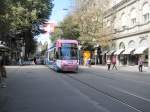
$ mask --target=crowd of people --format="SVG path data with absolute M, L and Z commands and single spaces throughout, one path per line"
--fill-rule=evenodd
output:
M 118 70 L 116 64 L 116 57 L 114 55 L 112 58 L 108 57 L 107 60 L 107 66 L 108 72 L 110 69 L 112 64 L 112 71 L 115 67 L 116 70 Z M 143 61 L 142 57 L 139 57 L 138 66 L 139 72 L 143 72 Z
M 116 56 L 111 56 L 113 57 L 108 56 L 107 59 L 106 63 L 107 67 L 108 72 L 109 71 L 114 69 L 117 70 L 118 70 L 118 69 L 116 65 L 117 63 Z M 139 72 L 143 72 L 143 65 L 144 61 L 143 61 L 142 57 L 139 57 L 138 64 L 138 68 Z M 91 67 L 91 60 L 89 59 L 87 59 L 85 65 L 89 67 Z M 80 63 L 82 66 L 81 60 Z M 83 59 L 82 58 L 82 60 L 83 60 Z
M 114 67 L 117 71 L 116 62 L 116 57 L 114 57 L 116 56 L 112 57 L 112 60 L 109 56 L 107 59 L 107 61 L 108 71 L 109 71 L 112 64 L 112 69 L 114 69 Z

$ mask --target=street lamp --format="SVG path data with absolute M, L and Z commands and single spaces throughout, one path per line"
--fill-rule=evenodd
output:
M 64 11 L 68 11 L 68 9 L 67 8 L 63 8 Z
M 78 47 L 78 56 L 79 64 L 81 64 L 81 60 L 80 62 L 81 58 L 80 60 L 82 54 L 81 51 L 82 45 L 79 44 Z

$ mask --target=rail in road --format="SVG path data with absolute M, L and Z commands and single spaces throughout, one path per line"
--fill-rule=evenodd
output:
M 102 94 L 107 97 L 109 97 L 109 98 L 114 100 L 114 101 L 122 104 L 134 111 L 137 112 L 149 112 L 150 106 L 149 108 L 150 104 L 150 100 L 146 98 L 141 97 L 131 93 L 119 88 L 119 89 L 114 87 L 114 86 L 109 85 L 110 88 L 108 89 L 111 89 L 111 92 L 107 90 L 108 86 L 105 90 L 103 89 L 97 88 L 96 86 L 92 84 L 87 81 L 81 79 L 77 76 L 78 74 L 67 73 L 63 73 L 64 76 L 69 78 L 83 85 L 84 86 L 89 87 L 87 88 L 92 89 L 98 93 Z M 99 78 L 107 78 L 109 80 L 116 80 L 116 79 L 109 77 L 101 75 L 96 74 L 98 73 L 87 71 L 87 73 L 91 73 L 91 75 L 93 75 Z M 131 101 L 129 100 L 133 99 L 141 105 L 145 105 L 149 107 L 144 108 L 144 106 L 135 105 L 134 102 L 135 101 Z M 85 70 L 83 73 L 86 72 Z M 116 91 L 117 93 L 117 94 L 115 93 Z
M 104 71 L 97 73 L 97 71 L 93 70 L 94 71 L 87 69 L 79 71 L 79 73 L 61 73 L 53 72 L 51 73 L 59 76 L 59 77 L 78 91 L 85 96 L 87 96 L 91 101 L 92 102 L 98 106 L 95 107 L 98 107 L 99 106 L 101 110 L 105 110 L 101 112 L 149 112 L 150 108 L 150 97 L 140 96 L 139 94 L 135 94 L 131 92 L 133 91 L 126 91 L 126 89 L 122 88 L 121 88 L 124 83 L 128 83 L 132 84 L 145 85 L 142 87 L 148 87 L 150 88 L 148 82 L 144 83 L 145 82 L 140 82 L 140 80 L 137 81 L 133 79 L 123 79 L 122 74 L 119 75 L 119 72 L 110 72 Z M 21 68 L 29 68 L 27 67 L 33 68 L 31 67 L 38 68 L 43 66 L 21 66 L 16 69 L 12 69 L 11 72 L 15 72 Z M 118 82 L 120 79 L 120 83 L 122 83 L 123 83 L 121 86 L 116 86 L 116 84 L 120 84 L 114 82 Z M 132 85 L 131 89 L 133 87 Z M 120 76 L 122 77 L 117 77 Z

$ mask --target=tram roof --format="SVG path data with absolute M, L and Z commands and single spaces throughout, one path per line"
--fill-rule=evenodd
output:
M 70 39 L 66 40 L 64 39 L 60 39 L 55 42 L 62 43 L 74 43 L 78 44 L 78 41 L 76 40 L 68 40 Z

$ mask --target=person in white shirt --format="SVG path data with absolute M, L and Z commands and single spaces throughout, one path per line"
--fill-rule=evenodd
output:
M 110 57 L 107 58 L 107 62 L 108 72 L 110 70 L 111 62 Z

